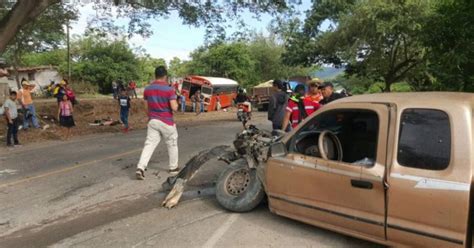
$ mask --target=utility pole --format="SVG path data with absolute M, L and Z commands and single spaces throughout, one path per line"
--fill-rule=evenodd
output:
M 69 19 L 67 19 L 67 24 L 66 22 L 67 28 L 67 58 L 68 76 L 68 81 L 71 81 L 71 69 L 70 52 L 70 33 L 69 28 L 70 30 L 69 23 Z

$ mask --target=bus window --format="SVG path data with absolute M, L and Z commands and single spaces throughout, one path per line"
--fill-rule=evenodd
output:
M 182 83 L 182 90 L 186 90 L 189 91 L 191 87 L 191 83 L 190 82 L 186 82 L 186 81 Z
M 205 87 L 203 86 L 201 90 L 201 93 L 204 95 L 212 95 L 212 88 L 210 87 Z

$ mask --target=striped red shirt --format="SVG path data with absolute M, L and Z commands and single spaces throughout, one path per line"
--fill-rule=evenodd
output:
M 150 85 L 145 88 L 144 94 L 144 98 L 147 102 L 148 106 L 148 117 L 151 119 L 156 119 L 161 121 L 171 126 L 175 125 L 173 118 L 173 114 L 170 103 L 170 100 L 176 100 L 177 98 L 174 88 L 170 87 L 166 81 L 160 81 L 156 80 Z

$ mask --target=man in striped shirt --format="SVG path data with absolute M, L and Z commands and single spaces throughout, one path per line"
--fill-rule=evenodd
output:
M 155 81 L 144 89 L 144 98 L 146 101 L 147 113 L 149 120 L 147 128 L 147 135 L 143 150 L 137 167 L 136 174 L 137 179 L 142 180 L 145 178 L 144 172 L 155 149 L 163 138 L 167 146 L 169 157 L 169 173 L 173 175 L 178 174 L 178 147 L 177 143 L 178 135 L 176 126 L 173 119 L 173 112 L 177 112 L 178 108 L 177 97 L 174 89 L 168 85 L 167 78 L 167 71 L 164 66 L 160 66 L 155 69 Z

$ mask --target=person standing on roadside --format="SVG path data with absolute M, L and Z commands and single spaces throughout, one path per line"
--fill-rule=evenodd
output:
M 119 104 L 120 108 L 120 119 L 122 122 L 124 126 L 123 132 L 126 133 L 129 131 L 128 118 L 129 114 L 129 110 L 131 106 L 130 102 L 131 100 L 129 96 L 127 95 L 127 91 L 123 90 L 122 90 L 120 95 L 118 99 Z
M 323 98 L 323 97 L 319 88 L 320 84 L 316 80 L 309 83 L 309 93 L 307 97 L 306 98 L 311 101 L 317 103 L 319 103 Z
M 216 98 L 216 110 L 219 111 L 221 110 L 222 106 L 221 104 L 220 93 L 217 93 Z
M 180 108 L 181 112 L 184 113 L 185 113 L 186 109 L 186 98 L 184 94 L 178 89 L 176 89 L 176 93 L 179 101 L 178 101 Z
M 114 80 L 111 85 L 112 87 L 113 98 L 116 99 L 117 99 L 118 95 L 118 85 L 116 81 Z
M 324 99 L 320 101 L 320 104 L 325 105 L 331 102 L 344 97 L 346 96 L 341 94 L 334 92 L 334 87 L 332 83 L 330 82 L 325 82 L 327 83 L 323 83 L 319 88 L 321 91 L 324 98 Z
M 36 116 L 36 112 L 35 107 L 33 103 L 31 92 L 32 92 L 35 86 L 30 84 L 27 80 L 23 78 L 22 81 L 22 89 L 19 91 L 18 98 L 25 113 L 23 123 L 23 129 L 26 130 L 29 128 L 30 119 L 32 124 L 35 128 L 41 128 L 39 124 L 38 120 Z
M 55 88 L 53 96 L 56 97 L 58 105 L 59 105 L 62 100 L 63 100 L 63 96 L 68 94 L 67 93 L 65 87 L 67 83 L 66 82 L 65 80 L 61 80 L 59 84 Z
M 276 92 L 271 96 L 269 100 L 268 115 L 268 120 L 272 122 L 272 130 L 281 130 L 286 107 L 288 102 L 289 98 L 284 89 L 284 85 L 282 81 L 278 80 L 273 80 L 272 86 Z M 291 128 L 286 128 L 288 129 L 284 131 L 289 131 Z
M 193 107 L 193 112 L 197 113 L 195 114 L 199 114 L 203 112 L 204 112 L 204 98 L 202 95 L 200 90 L 197 90 L 191 98 L 192 103 Z M 197 104 L 199 103 L 199 113 L 197 109 Z
M 282 130 L 285 130 L 291 122 L 291 128 L 295 128 L 308 116 L 320 108 L 320 104 L 311 101 L 305 98 L 305 86 L 302 84 L 300 84 L 295 87 L 294 95 L 290 99 L 286 108 L 286 112 L 284 117 L 282 126 Z
M 4 110 L 4 114 L 7 122 L 8 131 L 7 132 L 7 138 L 6 142 L 8 147 L 16 146 L 20 146 L 17 135 L 18 129 L 18 113 L 16 101 L 17 99 L 17 94 L 15 91 L 11 91 L 9 95 L 9 99 L 6 100 L 3 106 Z M 12 144 L 12 140 L 13 138 L 13 142 Z
M 76 98 L 76 96 L 72 88 L 69 84 L 66 83 L 65 87 L 64 85 L 64 89 L 68 98 L 71 102 L 74 107 L 78 102 Z
M 145 88 L 144 94 L 144 98 L 146 101 L 147 113 L 149 120 L 147 128 L 147 135 L 143 150 L 139 161 L 137 165 L 136 176 L 138 180 L 143 180 L 145 176 L 144 172 L 155 149 L 163 138 L 167 146 L 169 158 L 169 173 L 175 175 L 179 172 L 178 163 L 178 146 L 177 142 L 178 138 L 178 134 L 176 126 L 173 119 L 173 112 L 177 112 L 178 108 L 177 97 L 174 89 L 167 84 L 167 69 L 163 66 L 158 66 L 155 70 L 155 81 L 150 85 Z
M 71 128 L 75 126 L 75 123 L 73 117 L 73 106 L 67 95 L 63 95 L 63 99 L 62 100 L 59 104 L 58 113 L 58 117 L 60 125 L 61 126 L 65 128 L 64 140 L 68 140 L 70 138 L 71 134 Z
M 137 88 L 136 82 L 132 80 L 133 81 L 130 81 L 128 86 L 129 90 L 129 96 L 131 97 L 135 97 L 135 99 L 137 99 L 136 86 Z

